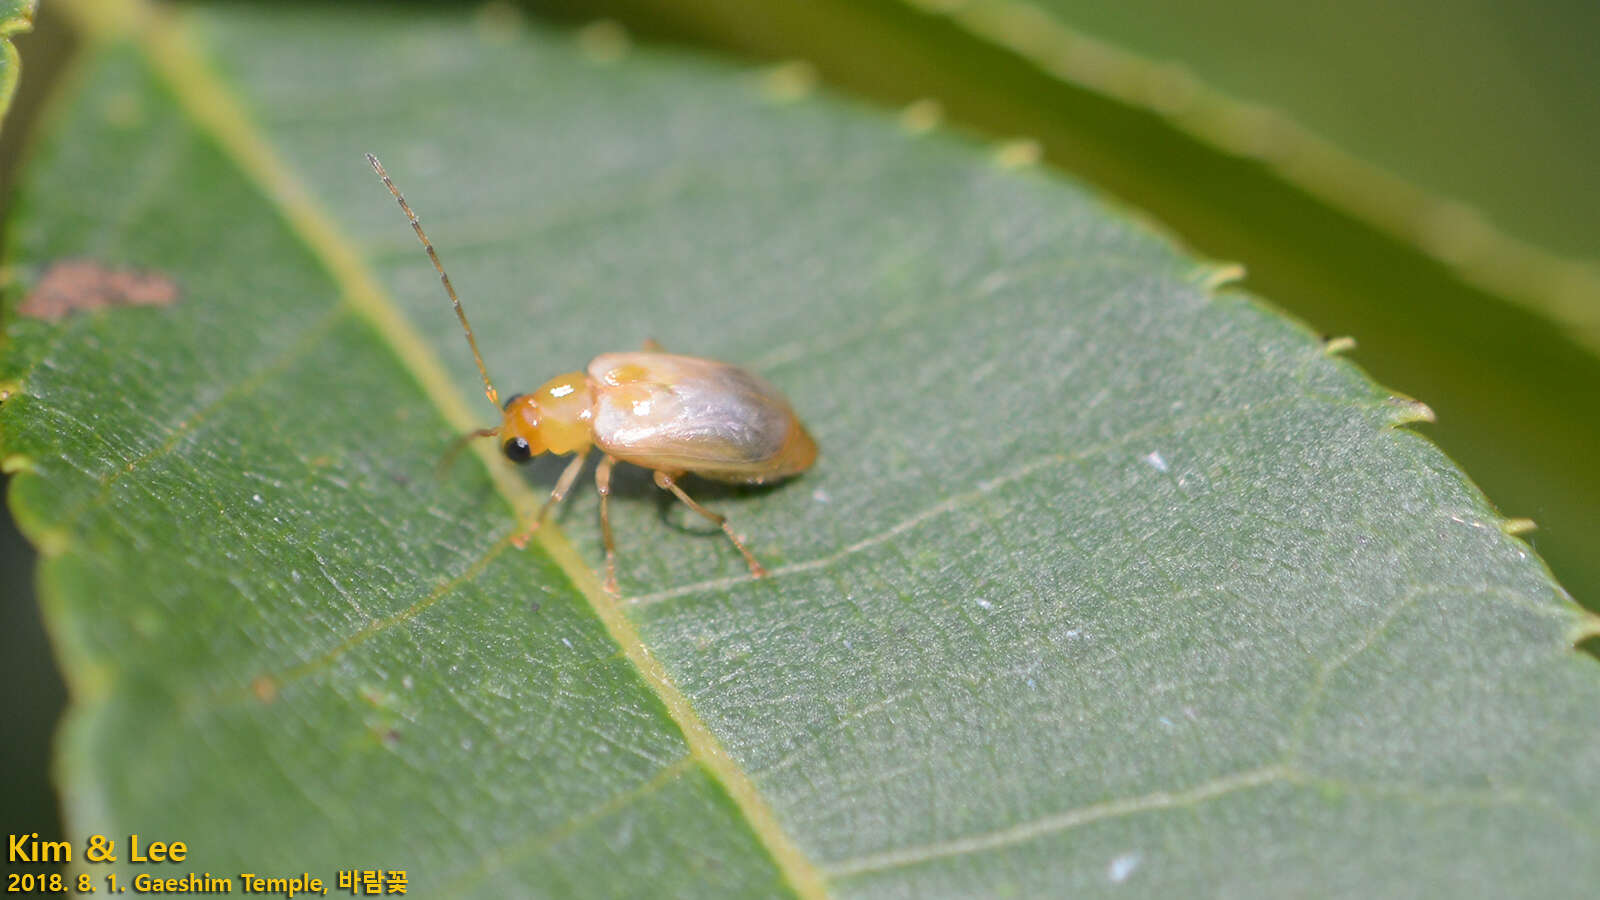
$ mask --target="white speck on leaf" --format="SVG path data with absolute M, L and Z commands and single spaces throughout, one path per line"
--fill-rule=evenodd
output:
M 561 641 L 566 648 L 570 649 L 574 648 L 569 639 L 564 636 Z
M 1169 468 L 1168 464 L 1158 451 L 1153 451 L 1143 457 L 1143 460 L 1158 471 L 1163 472 L 1167 472 Z
M 263 502 L 262 496 L 258 493 L 252 495 L 252 501 L 258 504 Z
M 1141 862 L 1141 854 L 1137 852 L 1129 852 L 1118 856 L 1112 860 L 1107 869 L 1107 877 L 1113 884 L 1119 884 L 1125 881 L 1135 870 Z
M 813 500 L 818 503 L 828 503 L 830 498 L 826 491 L 820 488 L 816 488 L 812 493 Z
M 983 598 L 976 598 L 974 602 L 981 608 L 985 610 L 989 610 L 993 608 L 993 603 Z

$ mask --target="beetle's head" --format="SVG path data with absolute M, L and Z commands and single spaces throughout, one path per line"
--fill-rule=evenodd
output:
M 573 372 L 553 378 L 531 394 L 514 395 L 504 403 L 503 422 L 498 431 L 504 454 L 514 462 L 524 462 L 544 452 L 562 454 L 586 450 L 592 442 L 592 397 L 587 377 L 581 372 Z

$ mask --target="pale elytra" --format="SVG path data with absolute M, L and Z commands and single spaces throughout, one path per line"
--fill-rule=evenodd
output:
M 664 353 L 650 341 L 643 351 L 600 354 L 582 371 L 557 375 L 532 393 L 513 395 L 501 405 L 459 298 L 419 220 L 375 156 L 367 153 L 367 159 L 402 208 L 441 279 L 479 369 L 489 401 L 502 411 L 501 425 L 472 432 L 463 439 L 500 436 L 505 457 L 521 464 L 544 452 L 573 455 L 531 527 L 537 527 L 569 491 L 592 447 L 604 454 L 595 472 L 606 558 L 605 590 L 616 594 L 616 550 L 608 515 L 611 470 L 618 460 L 652 470 L 655 484 L 722 529 L 758 578 L 768 574 L 723 516 L 706 508 L 687 495 L 677 481 L 687 472 L 717 482 L 763 485 L 802 473 L 815 462 L 819 449 L 782 394 L 765 380 L 736 366 L 696 357 Z

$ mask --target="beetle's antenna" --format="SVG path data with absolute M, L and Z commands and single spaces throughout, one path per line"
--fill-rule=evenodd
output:
M 376 157 L 368 152 L 366 158 L 405 213 L 439 275 L 468 341 L 483 381 L 487 397 L 498 409 L 500 405 L 497 392 L 492 384 L 472 330 L 460 301 L 433 246 L 424 231 L 417 216 L 406 201 Z
M 462 435 L 453 442 L 436 466 L 436 475 L 443 476 L 470 441 L 477 438 L 496 436 L 501 431 L 498 427 L 475 430 Z

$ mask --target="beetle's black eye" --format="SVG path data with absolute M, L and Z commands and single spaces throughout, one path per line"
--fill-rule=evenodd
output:
M 532 455 L 530 446 L 526 439 L 519 436 L 507 440 L 503 445 L 503 451 L 506 457 L 513 461 L 519 463 L 528 461 Z
M 518 393 L 511 396 L 504 402 L 503 407 L 504 410 L 509 410 L 512 404 L 516 403 L 525 394 Z

